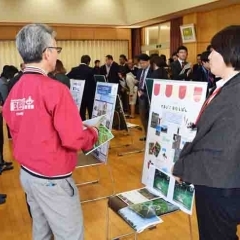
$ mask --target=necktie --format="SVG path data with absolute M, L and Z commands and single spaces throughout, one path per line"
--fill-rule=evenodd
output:
M 140 79 L 139 85 L 140 89 L 144 90 L 142 89 L 144 89 L 144 85 L 145 73 L 146 69 L 143 69 Z
M 185 62 L 182 62 L 181 64 L 182 70 L 184 68 L 185 64 Z
M 221 90 L 221 87 L 217 88 L 216 87 L 205 101 L 200 111 L 196 121 L 194 125 L 196 126 L 198 122 L 199 121 L 202 114 L 212 100 Z

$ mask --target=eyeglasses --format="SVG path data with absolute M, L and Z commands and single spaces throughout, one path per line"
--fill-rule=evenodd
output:
M 42 51 L 45 52 L 47 48 L 48 49 L 56 49 L 56 50 L 58 54 L 61 53 L 62 49 L 62 47 L 47 47 Z

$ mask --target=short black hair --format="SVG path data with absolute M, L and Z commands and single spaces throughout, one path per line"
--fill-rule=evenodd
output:
M 113 59 L 112 55 L 106 55 L 106 58 L 110 60 L 114 60 Z
M 201 55 L 201 61 L 204 62 L 209 62 L 209 59 L 208 58 L 211 53 L 210 51 L 204 51 Z
M 146 54 L 140 54 L 139 57 L 139 61 L 142 61 L 140 60 L 145 61 L 149 61 L 150 59 L 150 57 Z
M 220 31 L 212 38 L 211 42 L 212 48 L 220 54 L 222 55 L 224 61 L 227 66 L 231 66 L 236 70 L 240 70 L 240 25 L 234 25 L 227 27 Z
M 165 63 L 167 60 L 166 55 L 162 54 L 160 56 L 163 60 Z
M 122 54 L 118 57 L 121 58 L 123 58 L 126 62 L 127 60 L 127 59 L 126 55 Z
M 202 54 L 197 54 L 197 57 L 201 57 Z
M 185 50 L 187 53 L 188 51 L 187 47 L 183 46 L 179 46 L 177 50 L 177 54 L 178 53 L 180 52 L 178 51 Z
M 211 51 L 212 45 L 208 45 L 206 49 L 206 51 Z
M 91 59 L 89 55 L 83 55 L 81 58 L 81 63 L 89 64 L 91 61 Z
M 172 54 L 172 58 L 174 56 L 177 56 L 177 52 L 173 52 Z
M 95 59 L 94 64 L 100 63 L 100 60 L 96 60 Z
M 159 67 L 164 67 L 165 66 L 165 62 L 163 57 L 159 56 L 156 56 L 154 57 L 150 60 L 151 64 L 155 64 Z

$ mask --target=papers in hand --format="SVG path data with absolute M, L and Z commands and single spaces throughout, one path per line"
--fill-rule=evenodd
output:
M 181 72 L 180 71 L 179 75 L 186 73 L 190 70 L 191 70 L 191 63 L 187 63 L 183 68 Z
M 84 125 L 92 127 L 97 126 L 98 126 L 105 120 L 106 114 L 102 115 L 101 116 L 90 119 L 86 119 L 88 120 L 83 121 L 83 125 Z M 87 128 L 84 126 L 84 130 L 85 129 Z
M 94 145 L 92 149 L 86 152 L 83 153 L 86 155 L 87 155 L 96 150 L 104 144 L 114 138 L 113 134 L 111 132 L 103 123 L 104 120 L 106 115 L 103 115 L 98 117 L 84 121 L 83 124 L 85 124 L 88 126 L 99 126 L 98 129 L 98 139 L 96 143 Z

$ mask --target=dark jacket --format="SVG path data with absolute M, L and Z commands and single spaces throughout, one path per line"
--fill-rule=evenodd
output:
M 240 166 L 239 162 L 240 150 L 240 126 L 239 122 L 240 116 L 240 74 L 238 74 L 224 84 L 221 90 L 209 104 L 202 114 L 197 125 L 197 135 L 191 143 L 186 143 L 180 155 L 179 159 L 175 164 L 173 171 L 173 175 L 180 177 L 185 181 L 197 185 L 201 185 L 218 188 L 240 188 Z
M 67 75 L 69 79 L 84 80 L 85 80 L 85 84 L 84 89 L 82 101 L 84 102 L 84 101 L 88 102 L 89 101 L 93 101 L 94 99 L 96 87 L 96 83 L 93 76 L 93 69 L 87 65 L 83 64 L 81 64 L 77 67 L 74 67 Z
M 207 93 L 208 95 L 209 91 L 213 88 L 216 87 L 216 83 L 218 79 L 216 79 L 214 75 L 206 70 L 203 66 L 200 66 L 197 70 L 194 75 L 194 78 L 191 80 L 195 81 L 206 82 L 208 83 Z M 212 80 L 211 82 L 209 79 L 209 75 L 211 76 Z
M 159 69 L 154 70 L 151 74 L 151 78 L 156 79 L 168 79 L 167 71 L 162 67 L 157 68 Z
M 179 61 L 178 60 L 173 62 L 172 62 L 170 66 L 171 70 L 171 78 L 174 80 L 189 80 L 190 78 L 190 76 L 187 76 L 186 72 L 182 74 L 179 73 L 182 71 L 182 67 Z M 187 62 L 186 63 L 187 65 Z
M 111 66 L 110 69 L 108 76 L 106 77 L 108 82 L 111 83 L 115 83 L 119 84 L 119 75 L 118 77 L 119 69 L 119 65 L 115 62 L 113 61 Z M 107 72 L 106 65 L 102 65 L 104 66 L 101 66 L 100 71 L 101 75 L 107 76 Z
M 10 80 L 8 83 L 8 93 L 10 93 L 10 92 L 13 87 L 19 80 L 23 74 L 23 73 L 21 70 L 16 76 L 11 79 Z
M 65 74 L 57 73 L 58 74 L 54 74 L 56 75 L 54 76 L 56 80 L 57 80 L 65 85 L 70 89 L 70 80 Z

